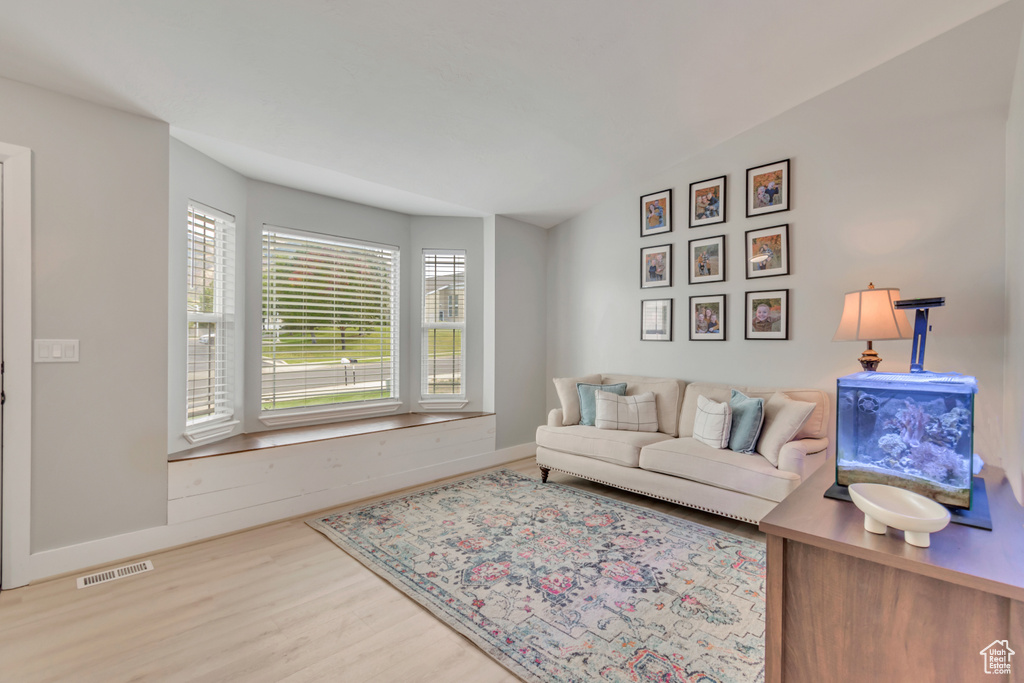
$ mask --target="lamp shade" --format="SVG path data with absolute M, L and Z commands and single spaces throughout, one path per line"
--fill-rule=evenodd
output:
M 912 339 L 913 329 L 908 320 L 904 311 L 895 309 L 894 303 L 900 299 L 900 290 L 892 288 L 870 289 L 846 293 L 842 317 L 832 341 L 871 341 L 901 339 Z

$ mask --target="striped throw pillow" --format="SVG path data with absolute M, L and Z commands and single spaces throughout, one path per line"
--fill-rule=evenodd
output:
M 595 426 L 601 429 L 649 432 L 657 432 L 659 427 L 658 422 L 655 393 L 651 392 L 630 396 L 621 396 L 603 391 L 597 391 L 595 395 L 596 401 L 596 413 Z
M 697 440 L 714 448 L 721 449 L 727 448 L 729 444 L 732 415 L 729 403 L 719 403 L 699 394 L 697 412 L 695 418 L 693 430 L 693 437 Z

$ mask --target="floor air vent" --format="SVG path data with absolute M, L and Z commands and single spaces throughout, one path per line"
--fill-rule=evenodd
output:
M 79 589 L 119 579 L 140 573 L 153 570 L 153 565 L 151 561 L 148 560 L 132 564 L 77 578 L 77 586 Z

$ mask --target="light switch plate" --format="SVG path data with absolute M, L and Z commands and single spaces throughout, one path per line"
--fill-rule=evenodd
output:
M 35 339 L 34 344 L 34 361 L 39 363 L 70 362 L 79 362 L 79 340 Z

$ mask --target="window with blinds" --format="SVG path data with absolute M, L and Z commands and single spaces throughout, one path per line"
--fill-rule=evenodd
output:
M 423 397 L 465 397 L 463 378 L 465 367 L 465 311 L 466 283 L 464 250 L 423 250 L 423 296 L 421 393 Z
M 398 398 L 399 344 L 399 249 L 394 247 L 289 230 L 265 225 L 262 237 L 263 312 L 261 406 L 263 411 L 295 409 Z
M 187 354 L 186 429 L 203 427 L 217 421 L 230 419 L 234 414 L 233 387 L 233 343 L 235 263 L 234 254 L 235 225 L 233 216 L 190 202 L 187 215 Z

